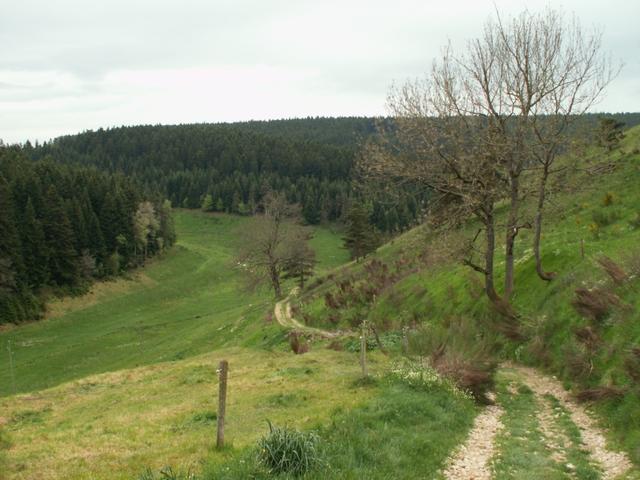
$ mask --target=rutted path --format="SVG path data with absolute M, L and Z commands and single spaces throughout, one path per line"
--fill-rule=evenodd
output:
M 456 452 L 449 462 L 443 474 L 448 479 L 460 479 L 489 480 L 492 476 L 489 462 L 495 453 L 495 438 L 498 431 L 502 429 L 501 417 L 504 409 L 496 405 L 491 405 L 475 418 L 473 427 L 467 440 Z
M 569 394 L 557 380 L 541 374 L 532 368 L 510 365 L 512 369 L 516 371 L 522 379 L 534 392 L 540 399 L 549 396 L 555 397 L 568 412 L 571 420 L 580 430 L 581 438 L 592 459 L 596 462 L 602 470 L 602 478 L 606 480 L 620 478 L 626 472 L 631 469 L 632 465 L 626 454 L 613 451 L 607 448 L 604 434 L 596 425 L 594 421 L 588 414 L 585 409 L 570 398 Z
M 497 404 L 487 407 L 478 416 L 465 443 L 452 454 L 443 473 L 447 480 L 532 479 L 585 479 L 622 480 L 628 478 L 632 470 L 632 465 L 626 454 L 610 450 L 606 445 L 605 436 L 582 406 L 576 403 L 556 379 L 546 376 L 533 369 L 517 365 L 505 364 L 499 373 Z
M 290 291 L 289 296 L 275 304 L 274 311 L 274 315 L 278 323 L 282 326 L 286 328 L 318 336 L 324 338 L 335 338 L 344 335 L 344 332 L 337 331 L 335 332 L 331 332 L 316 328 L 307 326 L 295 319 L 292 314 L 290 301 L 292 297 L 295 297 L 299 292 L 299 288 L 295 287 Z

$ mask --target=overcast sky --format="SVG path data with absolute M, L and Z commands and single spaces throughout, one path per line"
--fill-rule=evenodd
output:
M 209 122 L 313 116 L 383 115 L 386 93 L 391 83 L 422 75 L 448 40 L 463 48 L 466 39 L 479 35 L 484 21 L 498 8 L 503 14 L 517 14 L 526 4 L 519 0 L 421 0 L 201 0 L 166 1 L 162 0 L 46 0 L 0 0 L 0 138 L 7 142 L 40 141 L 64 134 L 102 127 L 140 124 Z M 550 3 L 568 14 L 576 14 L 583 26 L 603 28 L 605 49 L 626 65 L 596 109 L 600 111 L 640 111 L 640 2 L 636 0 L 573 0 Z M 542 10 L 548 2 L 525 2 L 531 11 Z

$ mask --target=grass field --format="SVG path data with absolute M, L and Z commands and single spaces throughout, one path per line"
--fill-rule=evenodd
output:
M 88 375 L 185 358 L 228 345 L 258 346 L 267 345 L 280 338 L 278 330 L 265 328 L 262 320 L 272 301 L 269 291 L 249 292 L 244 289 L 242 279 L 233 265 L 235 231 L 248 219 L 240 217 L 207 215 L 199 212 L 177 211 L 175 217 L 179 240 L 175 248 L 140 271 L 132 274 L 130 280 L 123 279 L 96 285 L 89 295 L 54 302 L 47 320 L 6 330 L 0 331 L 0 396 L 14 393 L 7 346 L 11 347 L 16 392 L 25 392 L 49 387 Z M 320 272 L 344 262 L 349 256 L 342 248 L 340 237 L 327 229 L 317 229 L 312 244 L 317 251 Z
M 0 331 L 0 394 L 0 427 L 2 431 L 0 462 L 5 458 L 8 466 L 0 471 L 15 478 L 132 478 L 146 466 L 159 467 L 167 463 L 191 465 L 204 457 L 214 437 L 216 365 L 223 356 L 231 362 L 230 407 L 229 431 L 232 443 L 240 447 L 252 441 L 266 429 L 266 418 L 302 426 L 325 419 L 334 406 L 348 407 L 366 400 L 368 394 L 341 387 L 356 376 L 357 362 L 348 355 L 326 350 L 296 358 L 289 354 L 282 329 L 264 321 L 273 304 L 270 291 L 248 292 L 233 262 L 235 239 L 246 218 L 176 210 L 175 217 L 179 240 L 174 250 L 124 279 L 96 284 L 88 295 L 52 302 L 46 320 Z M 319 257 L 318 271 L 325 271 L 347 259 L 338 235 L 327 229 L 317 228 L 312 243 Z M 329 396 L 328 384 L 337 386 Z

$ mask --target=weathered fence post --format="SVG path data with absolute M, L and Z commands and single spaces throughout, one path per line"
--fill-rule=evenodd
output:
M 7 348 L 9 356 L 9 360 L 10 372 L 12 382 L 13 392 L 14 396 L 17 393 L 15 379 L 14 365 L 13 358 L 13 353 L 11 347 L 11 340 L 7 340 Z
M 228 363 L 226 360 L 222 360 L 219 365 L 218 374 L 219 372 L 219 393 L 217 419 L 217 448 L 219 449 L 224 447 L 224 427 L 226 408 L 227 377 L 228 375 Z
M 362 324 L 361 343 L 360 354 L 360 358 L 362 370 L 362 374 L 363 378 L 367 378 L 368 376 L 367 360 L 366 355 L 367 344 L 366 335 L 366 321 L 363 321 Z
M 408 331 L 408 327 L 404 326 L 402 329 L 402 349 L 404 354 L 408 356 L 409 350 Z

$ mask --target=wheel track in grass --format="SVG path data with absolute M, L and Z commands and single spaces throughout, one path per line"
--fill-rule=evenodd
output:
M 522 381 L 531 388 L 541 402 L 545 402 L 545 396 L 554 396 L 568 412 L 571 420 L 579 429 L 582 442 L 592 458 L 602 470 L 602 480 L 622 479 L 626 473 L 633 467 L 626 453 L 614 451 L 608 448 L 604 432 L 599 428 L 584 407 L 574 401 L 558 380 L 542 374 L 533 368 L 516 365 L 507 366 L 517 372 Z
M 543 374 L 532 368 L 511 364 L 503 364 L 503 371 L 513 372 L 516 381 L 530 388 L 538 405 L 535 419 L 540 431 L 540 437 L 548 449 L 550 461 L 565 468 L 565 478 L 581 478 L 572 470 L 576 467 L 567 461 L 569 452 L 584 449 L 583 455 L 588 458 L 588 463 L 596 465 L 599 472 L 603 480 L 622 480 L 627 478 L 633 467 L 627 455 L 623 453 L 614 451 L 607 447 L 604 433 L 596 424 L 583 407 L 574 401 L 558 380 Z M 499 462 L 501 453 L 496 442 L 497 437 L 505 427 L 502 420 L 506 407 L 495 404 L 485 408 L 477 417 L 466 441 L 450 456 L 442 473 L 447 480 L 488 480 L 494 477 L 495 469 L 494 462 Z M 556 405 L 567 413 L 564 421 L 579 431 L 577 443 L 570 440 L 561 421 L 549 404 L 550 399 L 557 399 Z M 510 383 L 507 387 L 507 394 L 513 396 L 519 393 Z

